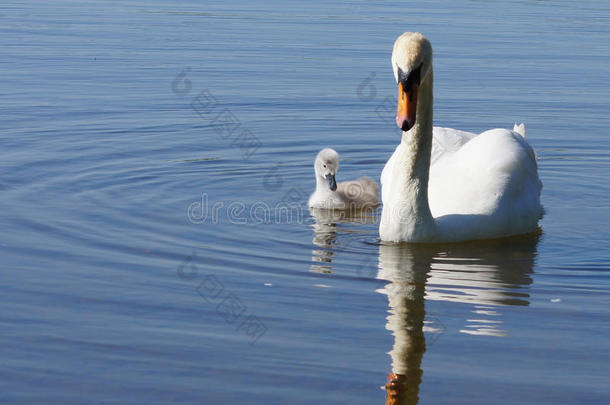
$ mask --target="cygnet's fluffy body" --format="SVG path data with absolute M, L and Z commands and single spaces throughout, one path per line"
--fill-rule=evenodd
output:
M 309 207 L 315 208 L 336 209 L 355 209 L 367 207 L 373 207 L 378 205 L 378 185 L 375 181 L 368 177 L 362 177 L 356 180 L 342 182 L 337 184 L 335 178 L 339 164 L 339 155 L 335 150 L 327 148 L 320 151 L 317 156 L 314 164 L 316 180 L 316 189 L 309 199 Z

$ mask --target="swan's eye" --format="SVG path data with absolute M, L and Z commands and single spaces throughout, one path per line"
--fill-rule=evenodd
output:
M 322 166 L 325 168 L 327 168 L 327 165 L 325 164 Z
M 421 77 L 421 69 L 423 65 L 423 61 L 418 67 L 407 73 L 403 72 L 398 66 L 397 68 L 399 81 L 403 83 L 403 88 L 405 92 L 408 92 L 414 84 L 420 85 Z

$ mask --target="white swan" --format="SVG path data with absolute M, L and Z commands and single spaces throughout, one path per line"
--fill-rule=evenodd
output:
M 337 184 L 335 178 L 339 164 L 339 155 L 334 149 L 326 148 L 319 152 L 315 160 L 314 164 L 316 180 L 316 189 L 309 199 L 309 207 L 314 208 L 339 209 L 349 209 L 371 207 L 378 205 L 378 186 L 376 182 L 370 178 L 366 177 L 362 177 L 356 180 L 343 182 Z
M 535 231 L 543 212 L 540 200 L 541 183 L 538 177 L 535 153 L 525 140 L 525 126 L 515 126 L 514 130 L 494 129 L 478 135 L 446 128 L 433 128 L 433 86 L 432 49 L 429 42 L 422 34 L 406 32 L 395 41 L 391 60 L 399 91 L 398 100 L 397 125 L 403 130 L 401 142 L 385 166 L 381 175 L 383 210 L 379 230 L 382 241 L 397 242 L 451 242 L 495 238 Z

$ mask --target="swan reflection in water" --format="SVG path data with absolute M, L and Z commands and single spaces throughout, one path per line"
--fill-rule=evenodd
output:
M 434 333 L 443 332 L 426 321 L 425 300 L 437 300 L 472 304 L 474 315 L 460 333 L 497 336 L 507 335 L 499 319 L 501 305 L 529 305 L 529 294 L 522 289 L 530 284 L 539 236 L 537 234 L 502 240 L 446 245 L 380 245 L 378 278 L 388 282 L 379 292 L 387 296 L 390 308 L 386 326 L 394 336 L 394 344 L 390 354 L 392 361 L 392 372 L 388 375 L 386 404 L 416 404 L 418 400 L 419 386 L 422 376 L 421 362 L 426 348 L 426 331 L 432 337 Z
M 309 271 L 319 273 L 331 273 L 335 248 L 345 248 L 349 246 L 355 237 L 364 233 L 342 225 L 353 223 L 361 224 L 372 223 L 376 223 L 378 214 L 377 207 L 368 209 L 346 210 L 333 210 L 314 208 L 310 208 L 310 213 L 315 222 L 312 226 L 314 231 L 314 236 L 312 242 L 316 247 L 312 251 L 312 264 Z M 337 239 L 337 232 L 342 233 L 342 239 Z
M 429 300 L 471 304 L 473 316 L 467 320 L 459 332 L 472 335 L 505 336 L 507 332 L 501 320 L 501 307 L 508 305 L 529 306 L 529 295 L 525 288 L 531 284 L 539 234 L 531 234 L 512 238 L 456 244 L 434 245 L 413 244 L 379 245 L 377 278 L 385 282 L 384 287 L 376 290 L 387 297 L 389 305 L 386 327 L 394 335 L 394 342 L 391 352 L 391 368 L 386 385 L 386 405 L 417 404 L 423 372 L 421 366 L 426 347 L 426 338 L 431 342 L 443 331 L 430 316 L 426 319 L 425 302 Z M 344 230 L 337 227 L 341 222 L 332 222 L 332 214 L 326 212 L 324 217 L 316 216 L 314 244 L 324 252 L 326 273 L 332 270 L 333 247 L 340 246 Z M 313 252 L 314 260 L 320 262 L 320 255 L 317 249 Z

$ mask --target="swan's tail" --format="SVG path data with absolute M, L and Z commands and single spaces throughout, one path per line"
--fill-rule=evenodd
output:
M 522 136 L 524 139 L 525 137 L 525 124 L 523 123 L 519 124 L 515 124 L 513 130 L 515 132 Z

